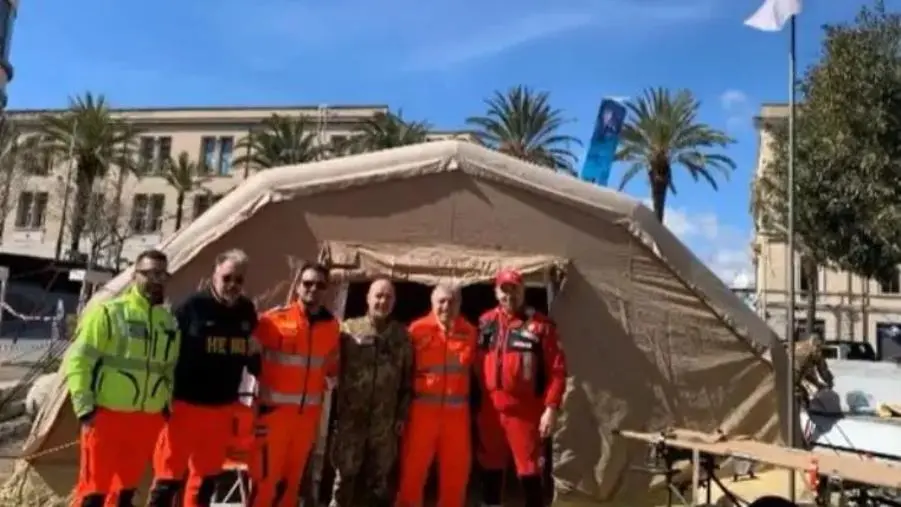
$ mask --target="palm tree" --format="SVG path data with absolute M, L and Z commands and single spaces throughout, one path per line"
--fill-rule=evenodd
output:
M 258 170 L 287 165 L 301 164 L 317 160 L 320 152 L 317 140 L 316 130 L 309 127 L 304 117 L 286 117 L 274 114 L 270 118 L 264 119 L 258 127 L 236 143 L 236 150 L 244 150 L 244 154 L 236 157 L 233 163 L 236 166 L 243 165 Z
M 70 147 L 74 156 L 74 169 L 75 191 L 73 213 L 71 220 L 70 250 L 73 254 L 79 251 L 79 244 L 86 227 L 86 214 L 89 210 L 94 182 L 108 175 L 109 168 L 122 160 L 132 160 L 130 154 L 135 151 L 136 130 L 124 121 L 113 117 L 104 96 L 87 92 L 83 96 L 70 98 L 68 111 L 61 114 L 48 114 L 43 116 L 40 132 L 43 145 L 58 161 L 67 159 Z
M 331 147 L 333 153 L 348 154 L 355 154 L 376 151 L 421 143 L 427 141 L 430 125 L 425 122 L 405 121 L 402 116 L 402 111 L 397 113 L 377 113 L 365 120 L 352 136 L 342 143 L 338 143 Z
M 631 164 L 622 177 L 619 189 L 623 189 L 631 179 L 641 172 L 646 172 L 650 184 L 653 209 L 658 220 L 663 221 L 668 191 L 676 194 L 673 178 L 673 166 L 683 166 L 695 180 L 704 179 L 714 190 L 718 190 L 718 184 L 711 170 L 717 171 L 727 180 L 736 167 L 735 161 L 725 155 L 708 151 L 725 148 L 736 141 L 725 133 L 699 121 L 698 115 L 701 104 L 689 90 L 679 90 L 674 94 L 664 88 L 646 89 L 641 97 L 626 104 L 629 118 L 623 127 L 620 137 L 620 146 L 616 159 Z
M 18 129 L 4 114 L 0 119 L 0 187 L 0 234 L 1 239 L 3 235 L 6 218 L 8 213 L 13 184 L 21 170 L 22 157 L 25 153 L 22 148 L 19 138 L 20 134 Z
M 466 123 L 474 128 L 477 140 L 483 144 L 501 152 L 532 163 L 574 174 L 577 157 L 571 150 L 571 146 L 581 146 L 581 141 L 571 136 L 558 133 L 567 122 L 561 110 L 553 108 L 550 104 L 548 92 L 536 92 L 524 86 L 516 86 L 503 93 L 497 90 L 492 97 L 484 101 L 488 109 L 483 116 L 467 118 Z
M 177 191 L 176 203 L 175 230 L 179 230 L 182 224 L 184 212 L 184 204 L 186 195 L 201 187 L 208 177 L 202 176 L 208 173 L 203 166 L 191 160 L 188 152 L 182 151 L 177 158 L 171 158 L 163 164 L 162 175 L 167 183 Z

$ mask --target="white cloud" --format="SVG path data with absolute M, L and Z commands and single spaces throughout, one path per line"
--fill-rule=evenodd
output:
M 714 2 L 706 0 L 587 0 L 568 3 L 550 9 L 546 7 L 531 11 L 527 9 L 518 17 L 509 17 L 509 9 L 505 9 L 505 15 L 495 18 L 495 22 L 474 24 L 465 22 L 454 28 L 459 30 L 457 36 L 446 38 L 437 37 L 438 44 L 423 46 L 410 54 L 409 67 L 416 70 L 441 70 L 472 61 L 493 56 L 526 44 L 585 27 L 600 30 L 617 39 L 636 33 L 646 33 L 649 28 L 692 22 L 708 19 L 714 12 Z
M 735 132 L 744 130 L 750 127 L 752 122 L 753 112 L 751 101 L 745 92 L 735 89 L 730 89 L 722 93 L 719 98 L 720 104 L 726 116 L 726 127 L 729 132 Z
M 751 251 L 749 234 L 733 226 L 721 223 L 716 214 L 703 212 L 694 213 L 681 208 L 668 208 L 664 217 L 664 224 L 681 240 L 688 245 L 699 258 L 731 288 L 748 288 L 754 285 L 754 276 L 751 259 Z
M 583 28 L 601 29 L 615 40 L 649 34 L 649 28 L 657 29 L 707 19 L 715 12 L 717 0 L 575 0 L 556 4 L 541 0 L 521 0 L 515 3 L 474 0 L 435 0 L 428 2 L 413 0 L 385 0 L 378 2 L 363 0 L 333 0 L 329 2 L 298 2 L 294 0 L 257 0 L 249 10 L 246 3 L 236 0 L 221 0 L 220 6 L 212 14 L 198 11 L 193 13 L 198 22 L 212 28 L 222 46 L 247 64 L 269 68 L 289 65 L 311 51 L 339 52 L 354 51 L 353 56 L 370 55 L 379 61 L 412 69 L 445 69 L 474 60 L 494 56 L 527 43 Z

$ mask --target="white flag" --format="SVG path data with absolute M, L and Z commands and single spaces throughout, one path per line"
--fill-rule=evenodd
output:
M 798 15 L 801 11 L 801 0 L 765 0 L 759 9 L 743 23 L 749 27 L 764 31 L 780 31 L 792 16 Z

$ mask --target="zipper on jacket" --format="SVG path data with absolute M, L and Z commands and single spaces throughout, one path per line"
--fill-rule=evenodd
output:
M 148 326 L 148 340 L 145 341 L 145 354 L 146 362 L 143 397 L 141 403 L 141 410 L 146 412 L 146 405 L 149 392 L 149 385 L 151 370 L 152 355 L 155 350 L 155 337 L 153 323 L 153 314 L 154 306 L 151 304 L 148 311 L 148 318 L 147 322 Z
M 495 343 L 492 351 L 495 356 L 495 390 L 500 391 L 504 391 L 503 380 L 503 365 L 506 354 L 507 343 L 508 339 L 507 334 L 507 325 L 503 321 L 504 316 L 501 314 L 497 316 L 498 340 L 502 343 Z
M 443 341 L 444 341 L 443 373 L 442 380 L 442 392 L 440 402 L 440 406 L 443 410 L 444 406 L 446 397 L 446 393 L 448 386 L 448 382 L 447 378 L 448 374 L 448 337 L 450 336 L 451 330 L 449 329 L 444 331 Z
M 313 336 L 313 324 L 308 317 L 307 320 L 307 346 L 306 361 L 303 384 L 301 401 L 299 408 L 299 412 L 303 412 L 305 406 L 307 395 L 309 376 L 313 350 L 313 344 L 312 340 Z M 320 403 L 324 401 L 323 399 Z

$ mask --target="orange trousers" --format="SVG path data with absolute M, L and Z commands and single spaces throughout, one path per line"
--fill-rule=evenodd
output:
M 140 412 L 121 412 L 98 408 L 90 425 L 82 426 L 80 438 L 80 463 L 78 480 L 72 506 L 98 506 L 109 502 L 123 490 L 135 490 L 152 458 L 154 446 L 164 424 L 163 415 Z
M 183 507 L 198 507 L 208 505 L 215 479 L 222 471 L 233 436 L 234 417 L 236 409 L 233 405 L 215 406 L 198 405 L 175 400 L 173 403 L 170 417 L 159 437 L 153 457 L 153 465 L 155 482 L 163 480 L 181 480 L 187 473 L 188 477 L 184 490 Z
M 400 459 L 400 481 L 396 507 L 420 507 L 423 503 L 424 488 L 433 459 L 437 456 L 439 479 L 438 507 L 463 507 L 466 501 L 471 462 L 471 429 L 470 412 L 467 406 L 445 406 L 414 401 L 411 407 L 402 443 Z
M 318 437 L 321 409 L 308 407 L 301 408 L 294 405 L 275 406 L 268 412 L 258 415 L 257 430 L 258 438 L 249 467 L 253 483 L 253 507 L 295 507 L 298 503 L 301 481 L 309 455 Z
M 231 425 L 232 431 L 228 446 L 226 459 L 223 468 L 227 468 L 231 465 L 247 465 L 253 445 L 253 426 L 254 414 L 252 408 L 241 404 L 235 404 Z M 198 474 L 190 473 L 185 485 L 186 496 L 192 492 L 195 496 L 202 486 L 204 477 Z M 184 506 L 191 505 L 185 500 Z

